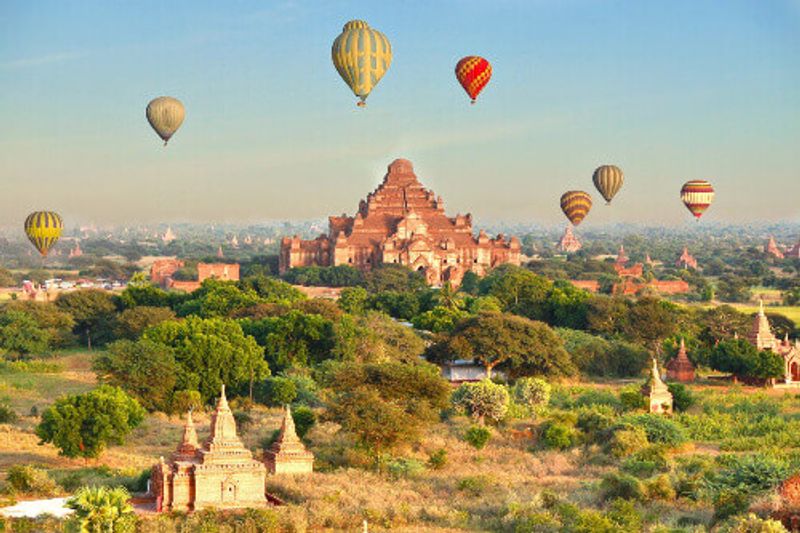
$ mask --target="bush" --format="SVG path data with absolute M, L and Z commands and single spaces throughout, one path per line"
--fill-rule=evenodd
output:
M 729 523 L 725 525 L 724 530 L 727 533 L 786 533 L 787 531 L 780 521 L 769 519 L 763 519 L 751 513 L 746 516 L 738 517 L 731 519 Z
M 684 384 L 678 383 L 672 383 L 668 384 L 669 391 L 673 397 L 673 409 L 677 412 L 682 412 L 688 410 L 695 402 L 694 396 L 688 388 Z
M 389 474 L 393 479 L 408 478 L 412 478 L 417 476 L 423 472 L 425 468 L 422 462 L 415 459 L 399 458 L 389 462 L 387 465 L 387 470 Z
M 461 479 L 458 484 L 458 490 L 467 492 L 473 496 L 480 496 L 486 489 L 489 485 L 490 481 L 488 477 L 481 475 L 476 476 L 469 476 Z
M 626 500 L 632 500 L 639 501 L 643 500 L 645 493 L 641 482 L 635 477 L 628 474 L 620 473 L 610 473 L 605 476 L 601 482 L 600 487 L 602 498 L 607 501 L 619 498 Z
M 465 435 L 465 439 L 471 446 L 477 450 L 479 450 L 485 447 L 491 437 L 491 430 L 488 428 L 483 426 L 473 425 L 467 431 Z
M 622 499 L 616 499 L 611 502 L 607 513 L 607 517 L 624 531 L 635 532 L 642 531 L 643 517 L 636 508 L 634 502 Z
M 664 447 L 652 445 L 635 453 L 627 458 L 622 465 L 622 470 L 641 478 L 649 477 L 659 472 L 665 472 L 669 471 L 669 463 L 663 448 Z
M 294 382 L 290 379 L 278 376 L 269 378 L 263 382 L 263 386 L 258 389 L 256 396 L 257 400 L 272 406 L 282 406 L 293 403 L 297 396 L 297 388 Z
M 45 470 L 29 465 L 15 465 L 10 467 L 7 473 L 6 482 L 8 491 L 13 494 L 20 494 L 30 496 L 50 496 L 57 492 L 57 485 L 55 481 L 49 477 Z
M 579 407 L 588 407 L 602 405 L 608 406 L 612 408 L 616 411 L 622 411 L 622 405 L 620 401 L 614 393 L 608 390 L 598 389 L 594 389 L 583 393 L 579 396 L 575 402 L 575 405 Z
M 584 434 L 588 442 L 593 443 L 598 443 L 604 441 L 607 437 L 606 432 L 613 426 L 615 418 L 614 410 L 608 407 L 600 405 L 589 408 L 582 408 L 578 411 L 577 426 Z
M 427 463 L 428 467 L 434 470 L 439 470 L 443 468 L 447 463 L 447 450 L 444 448 L 439 448 L 429 455 L 429 458 Z
M 482 424 L 485 418 L 496 422 L 504 418 L 507 412 L 509 403 L 509 394 L 506 387 L 486 379 L 480 382 L 463 384 L 452 394 L 452 402 L 455 406 L 463 409 Z
M 685 442 L 687 439 L 685 431 L 679 424 L 672 420 L 660 415 L 647 413 L 649 414 L 626 416 L 623 421 L 644 429 L 650 442 L 664 444 L 670 446 L 677 446 Z
M 525 377 L 517 380 L 514 386 L 513 391 L 515 400 L 519 403 L 526 406 L 534 412 L 540 410 L 548 405 L 550 398 L 551 387 L 548 382 L 540 378 L 531 378 Z
M 292 410 L 292 417 L 294 422 L 297 435 L 302 439 L 315 424 L 316 424 L 317 420 L 316 414 L 309 407 L 301 406 Z
M 645 486 L 645 490 L 648 498 L 652 500 L 662 500 L 669 501 L 675 499 L 676 495 L 676 492 L 667 474 L 662 474 L 646 482 Z
M 721 491 L 714 497 L 714 521 L 720 521 L 732 516 L 743 513 L 747 510 L 750 504 L 750 497 L 746 491 L 736 488 L 729 488 Z
M 11 407 L 5 404 L 0 404 L 0 424 L 11 424 L 15 423 L 18 419 L 16 412 L 11 409 Z
M 647 407 L 648 401 L 637 386 L 633 385 L 631 386 L 627 386 L 621 389 L 619 395 L 620 402 L 624 411 L 634 411 L 643 409 Z
M 646 448 L 649 444 L 647 435 L 643 428 L 625 424 L 617 427 L 612 430 L 611 438 L 608 441 L 607 448 L 609 453 L 618 458 L 625 457 Z
M 544 431 L 542 438 L 545 445 L 549 448 L 562 450 L 567 449 L 575 445 L 578 439 L 578 434 L 574 427 L 564 423 L 555 422 L 557 423 L 550 423 Z
M 202 408 L 202 399 L 199 391 L 193 390 L 182 390 L 174 393 L 171 404 L 173 412 L 185 413 L 186 411 L 198 409 Z

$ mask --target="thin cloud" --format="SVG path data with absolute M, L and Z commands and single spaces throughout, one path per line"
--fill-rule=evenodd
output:
M 0 68 L 8 69 L 34 67 L 42 65 L 59 63 L 69 61 L 76 60 L 85 57 L 86 53 L 72 52 L 65 53 L 51 54 L 35 57 L 23 58 L 2 63 L 0 63 Z

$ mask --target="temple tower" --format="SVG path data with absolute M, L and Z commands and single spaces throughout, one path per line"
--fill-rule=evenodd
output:
M 278 438 L 265 453 L 264 460 L 268 471 L 273 474 L 286 474 L 309 473 L 313 472 L 313 463 L 314 457 L 313 453 L 307 450 L 296 433 L 294 421 L 291 414 L 290 406 L 286 404 L 282 425 Z

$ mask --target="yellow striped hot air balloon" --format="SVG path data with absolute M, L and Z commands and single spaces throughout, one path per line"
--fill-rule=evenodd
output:
M 604 165 L 597 168 L 593 174 L 593 181 L 596 188 L 601 194 L 608 205 L 623 185 L 624 179 L 622 170 L 616 166 L 612 165 Z
M 366 105 L 365 100 L 389 68 L 392 60 L 392 52 L 390 43 L 386 36 L 382 33 L 369 27 L 365 21 L 359 20 L 352 20 L 344 25 L 342 33 L 335 39 L 332 48 L 332 59 L 335 67 L 342 78 L 360 100 L 357 105 L 361 107 Z
M 51 247 L 56 243 L 61 235 L 63 228 L 63 222 L 61 217 L 57 213 L 48 211 L 37 211 L 30 214 L 25 220 L 24 227 L 25 232 L 31 242 L 43 257 L 46 256 Z
M 161 138 L 166 146 L 169 140 L 181 126 L 185 116 L 185 110 L 183 105 L 178 99 L 166 96 L 161 96 L 150 101 L 146 109 L 146 117 L 151 126 Z
M 567 191 L 561 196 L 560 203 L 562 210 L 571 223 L 575 226 L 579 225 L 589 212 L 592 206 L 592 201 L 591 197 L 587 192 L 581 191 Z
M 715 192 L 711 183 L 705 180 L 690 180 L 684 184 L 681 190 L 681 199 L 687 208 L 698 220 L 708 208 L 714 200 Z

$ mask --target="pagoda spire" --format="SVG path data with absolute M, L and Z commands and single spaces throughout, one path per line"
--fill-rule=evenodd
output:
M 769 349 L 773 349 L 777 343 L 777 340 L 773 334 L 770 327 L 768 318 L 764 312 L 763 299 L 759 300 L 759 310 L 755 318 L 749 338 L 750 342 L 760 350 Z
M 192 416 L 192 410 L 190 409 L 187 413 L 182 439 L 177 449 L 177 455 L 180 457 L 190 457 L 194 456 L 199 446 L 196 432 Z
M 216 445 L 223 445 L 227 446 L 236 445 L 241 446 L 241 442 L 238 437 L 236 430 L 235 420 L 228 404 L 225 392 L 225 385 L 223 384 L 221 388 L 221 393 L 217 403 L 216 409 L 212 415 L 211 426 L 211 433 L 206 444 L 212 446 Z

